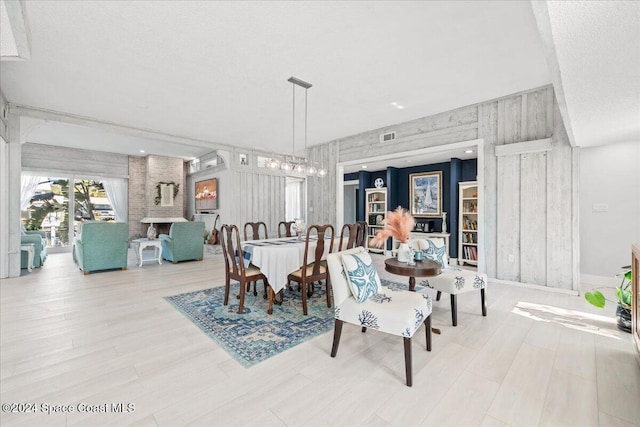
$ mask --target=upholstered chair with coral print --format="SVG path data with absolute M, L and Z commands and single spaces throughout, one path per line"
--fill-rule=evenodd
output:
M 412 354 L 411 339 L 421 325 L 425 324 L 426 342 L 426 350 L 431 351 L 431 321 L 432 303 L 430 295 L 407 291 L 395 291 L 382 286 L 374 264 L 368 252 L 362 247 L 351 249 L 327 255 L 327 265 L 334 296 L 335 309 L 334 313 L 335 321 L 334 336 L 331 357 L 336 356 L 344 322 L 360 326 L 363 333 L 370 329 L 403 337 L 406 375 L 406 386 L 412 386 Z
M 453 326 L 457 326 L 457 296 L 460 294 L 479 291 L 481 298 L 481 306 L 482 316 L 487 316 L 487 308 L 485 296 L 485 290 L 487 286 L 488 279 L 486 274 L 482 274 L 471 270 L 465 270 L 455 266 L 449 266 L 444 239 L 440 238 L 431 238 L 427 239 L 421 239 L 409 240 L 409 245 L 416 251 L 422 251 L 426 258 L 438 262 L 442 267 L 442 271 L 440 275 L 423 279 L 418 282 L 421 285 L 437 290 L 436 300 L 439 301 L 442 292 L 450 294 L 452 322 Z

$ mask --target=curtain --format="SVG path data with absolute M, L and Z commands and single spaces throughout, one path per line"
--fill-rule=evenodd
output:
M 286 221 L 292 221 L 296 219 L 302 218 L 302 188 L 303 180 L 291 180 L 287 179 L 285 186 L 285 198 Z
M 102 183 L 108 198 L 115 212 L 115 217 L 117 222 L 128 222 L 128 180 L 124 178 L 103 178 Z
M 30 205 L 30 201 L 34 194 L 39 183 L 43 182 L 48 180 L 48 178 L 35 175 L 30 175 L 23 173 L 21 175 L 21 197 L 20 210 L 23 211 Z

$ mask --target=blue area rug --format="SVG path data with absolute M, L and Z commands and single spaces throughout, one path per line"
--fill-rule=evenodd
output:
M 308 299 L 308 316 L 303 316 L 300 292 L 285 290 L 283 305 L 274 305 L 273 315 L 267 315 L 268 301 L 262 298 L 262 282 L 258 282 L 258 297 L 249 292 L 245 297 L 244 314 L 237 314 L 239 301 L 236 297 L 239 285 L 232 283 L 228 306 L 223 306 L 224 286 L 166 297 L 167 301 L 175 307 L 244 366 L 250 367 L 314 337 L 332 330 L 334 323 L 334 308 L 326 307 L 326 294 L 316 286 L 313 296 Z M 408 289 L 408 285 L 382 280 L 382 285 L 397 289 Z

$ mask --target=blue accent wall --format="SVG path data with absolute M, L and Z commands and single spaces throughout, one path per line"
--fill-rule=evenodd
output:
M 475 181 L 477 176 L 477 159 L 463 160 L 452 158 L 450 162 L 401 168 L 390 167 L 385 170 L 369 172 L 361 171 L 344 175 L 344 180 L 359 180 L 357 219 L 363 221 L 365 217 L 366 189 L 374 187 L 373 183 L 376 178 L 382 178 L 387 188 L 388 197 L 387 206 L 388 210 L 392 210 L 399 206 L 409 210 L 409 176 L 413 173 L 442 171 L 442 210 L 447 212 L 447 230 L 450 234 L 449 256 L 457 258 L 458 248 L 458 200 L 459 182 L 470 181 Z M 419 218 L 415 221 L 428 223 L 431 231 L 440 232 L 442 228 L 442 218 Z M 388 242 L 388 250 L 392 243 Z

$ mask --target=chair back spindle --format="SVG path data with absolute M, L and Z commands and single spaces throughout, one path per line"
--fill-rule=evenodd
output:
M 347 249 L 351 249 L 356 247 L 357 240 L 359 236 L 360 226 L 357 224 L 344 224 L 341 230 L 338 251 L 342 251 Z
M 295 223 L 295 221 L 281 221 L 278 225 L 278 236 L 279 238 L 286 237 L 293 237 L 293 233 L 292 230 L 293 226 Z
M 263 222 L 247 222 L 244 226 L 244 240 L 260 240 L 268 238 L 267 225 Z

